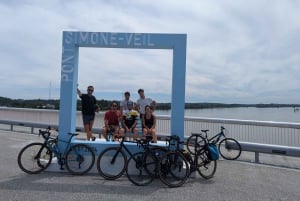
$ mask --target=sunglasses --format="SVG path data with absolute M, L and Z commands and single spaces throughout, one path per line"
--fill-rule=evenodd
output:
M 117 105 L 113 104 L 112 107 L 117 107 Z
M 93 92 L 95 90 L 91 89 L 88 89 L 88 91 Z

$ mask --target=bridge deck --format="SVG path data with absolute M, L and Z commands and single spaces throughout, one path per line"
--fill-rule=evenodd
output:
M 148 186 L 142 187 L 135 186 L 125 177 L 115 181 L 109 181 L 104 179 L 97 174 L 91 174 L 84 176 L 71 176 L 66 173 L 57 173 L 47 172 L 36 175 L 29 175 L 22 172 L 17 165 L 17 155 L 19 150 L 28 143 L 36 141 L 39 139 L 36 135 L 31 135 L 4 131 L 0 131 L 0 154 L 1 158 L 0 173 L 0 188 L 1 200 L 68 200 L 72 201 L 77 200 L 169 200 L 216 200 L 214 201 L 223 200 L 281 200 L 298 201 L 300 197 L 299 187 L 300 183 L 300 169 L 281 168 L 272 166 L 260 165 L 236 161 L 218 161 L 218 167 L 215 177 L 209 180 L 205 180 L 199 177 L 191 179 L 182 187 L 173 189 L 166 188 L 158 179 Z M 276 158 L 276 161 L 280 160 L 281 163 L 285 164 L 285 158 L 281 156 L 281 158 Z M 295 160 L 295 165 L 299 165 L 298 158 L 291 157 L 291 160 Z M 275 156 L 269 155 L 265 157 L 271 158 Z

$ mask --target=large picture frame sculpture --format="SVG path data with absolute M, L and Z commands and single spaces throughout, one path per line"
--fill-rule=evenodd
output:
M 76 124 L 77 93 L 78 73 L 78 55 L 80 47 L 113 48 L 124 48 L 147 49 L 168 49 L 173 50 L 172 87 L 171 104 L 171 134 L 178 134 L 183 140 L 184 134 L 184 114 L 185 92 L 186 55 L 186 34 L 170 34 L 148 33 L 125 33 L 103 32 L 81 32 L 63 31 L 62 51 L 61 74 L 60 103 L 59 122 L 59 138 L 62 140 L 68 140 L 68 132 L 75 132 Z M 59 145 L 62 147 L 65 145 L 61 144 Z

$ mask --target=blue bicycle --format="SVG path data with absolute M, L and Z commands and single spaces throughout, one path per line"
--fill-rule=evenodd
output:
M 71 142 L 74 136 L 79 135 L 75 133 L 69 133 L 69 141 L 59 140 L 58 141 L 58 137 L 51 137 L 51 128 L 49 127 L 45 130 L 39 130 L 39 134 L 44 138 L 44 142 L 36 142 L 29 144 L 22 148 L 18 155 L 18 164 L 21 170 L 29 174 L 36 174 L 41 172 L 48 168 L 51 163 L 53 158 L 56 158 L 57 162 L 60 166 L 60 169 L 63 170 L 65 166 L 68 171 L 72 174 L 77 175 L 82 175 L 88 172 L 93 167 L 95 160 L 95 155 L 91 147 L 85 144 L 81 144 L 71 145 Z M 58 142 L 62 142 L 67 144 L 66 149 L 62 152 L 58 146 Z

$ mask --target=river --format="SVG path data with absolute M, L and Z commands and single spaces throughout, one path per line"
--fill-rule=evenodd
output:
M 300 123 L 300 110 L 295 110 L 291 107 L 267 108 L 245 107 L 240 107 L 236 108 L 220 108 L 198 109 L 185 109 L 185 116 L 194 117 L 218 118 L 227 119 L 235 119 L 248 120 L 265 121 L 288 122 Z M 155 113 L 157 115 L 170 115 L 172 110 L 156 110 Z

